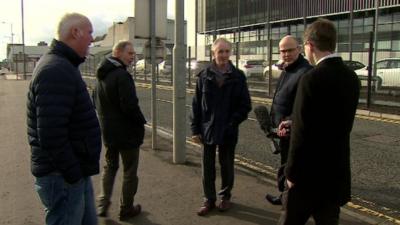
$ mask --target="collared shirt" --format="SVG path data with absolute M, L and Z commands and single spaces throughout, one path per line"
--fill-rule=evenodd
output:
M 222 72 L 220 71 L 215 63 L 215 61 L 213 61 L 211 68 L 211 69 L 215 74 L 215 76 L 218 86 L 221 87 L 225 81 L 226 77 L 230 74 L 232 73 L 232 66 L 229 64 L 226 71 L 224 72 Z
M 321 62 L 326 59 L 331 58 L 342 57 L 340 56 L 336 53 L 332 53 L 332 54 L 327 55 L 323 57 L 316 62 L 316 66 L 317 65 Z

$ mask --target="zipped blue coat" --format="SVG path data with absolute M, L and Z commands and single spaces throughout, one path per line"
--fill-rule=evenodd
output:
M 247 119 L 248 114 L 251 110 L 251 102 L 246 80 L 244 73 L 236 68 L 230 62 L 231 68 L 229 74 L 224 74 L 225 78 L 223 85 L 220 88 L 216 79 L 216 72 L 211 65 L 199 73 L 194 96 L 192 103 L 191 130 L 193 135 L 200 135 L 204 144 L 217 144 L 217 145 L 237 142 L 238 138 L 238 127 L 240 123 Z

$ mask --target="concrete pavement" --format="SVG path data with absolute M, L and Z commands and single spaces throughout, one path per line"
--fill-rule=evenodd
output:
M 119 197 L 121 186 L 121 172 L 119 172 L 116 182 L 109 218 L 99 220 L 99 224 L 115 225 L 120 224 L 171 225 L 209 224 L 232 225 L 263 224 L 276 224 L 281 212 L 279 206 L 272 206 L 264 200 L 265 193 L 278 194 L 273 181 L 267 180 L 240 167 L 237 168 L 234 191 L 232 199 L 234 206 L 230 211 L 223 213 L 215 211 L 204 217 L 197 216 L 196 211 L 202 202 L 200 151 L 196 146 L 187 145 L 187 163 L 180 165 L 172 164 L 172 140 L 160 137 L 157 151 L 151 149 L 151 138 L 148 131 L 144 143 L 141 148 L 139 168 L 139 189 L 134 201 L 142 205 L 143 213 L 130 221 L 124 222 L 118 221 Z M 30 173 L 29 162 L 30 153 L 26 135 L 25 114 L 26 93 L 28 85 L 27 81 L 0 80 L 0 138 L 1 142 L 0 149 L 0 181 L 0 224 L 31 225 L 44 224 L 44 212 L 33 186 L 34 179 Z M 349 209 L 343 209 L 341 216 L 340 225 L 379 224 L 392 224 Z M 99 191 L 100 176 L 94 176 L 93 179 L 97 195 Z M 217 175 L 217 188 L 220 180 Z

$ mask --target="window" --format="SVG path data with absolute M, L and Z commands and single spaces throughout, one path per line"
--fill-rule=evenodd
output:
M 390 23 L 392 22 L 392 16 L 391 14 L 389 15 L 383 15 L 379 16 L 379 24 Z
M 397 12 L 393 14 L 393 22 L 400 22 L 400 12 Z
M 378 41 L 378 50 L 390 50 L 391 48 L 391 41 Z
M 392 24 L 384 24 L 386 25 L 379 24 L 378 26 L 378 30 L 379 32 L 388 31 L 390 32 L 392 29 L 391 30 Z
M 368 17 L 364 19 L 364 25 L 373 25 L 373 17 Z
M 400 40 L 393 40 L 392 43 L 392 50 L 395 51 L 400 51 Z
M 349 20 L 345 19 L 347 20 L 339 20 L 339 24 L 337 25 L 341 28 L 350 26 L 349 25 Z
M 389 64 L 389 68 L 392 69 L 396 68 L 400 68 L 400 60 L 391 60 Z
M 380 61 L 382 62 L 377 62 L 376 66 L 377 68 L 378 69 L 384 69 L 388 67 L 388 61 Z
M 360 34 L 364 32 L 364 30 L 363 26 L 357 26 L 353 27 L 353 33 L 356 34 Z

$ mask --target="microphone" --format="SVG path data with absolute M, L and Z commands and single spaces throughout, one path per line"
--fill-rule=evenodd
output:
M 271 146 L 272 152 L 273 154 L 277 154 L 280 153 L 280 149 L 279 144 L 280 140 L 277 134 L 277 128 L 274 128 L 271 121 L 270 116 L 268 109 L 264 106 L 257 106 L 254 110 L 255 115 L 258 122 L 261 128 L 264 132 L 265 133 L 267 138 L 270 138 L 271 142 Z
M 278 138 L 277 133 L 277 128 L 274 128 L 271 121 L 270 116 L 268 109 L 264 106 L 257 106 L 256 108 L 255 106 L 254 112 L 257 120 L 261 128 L 264 132 L 268 138 Z

